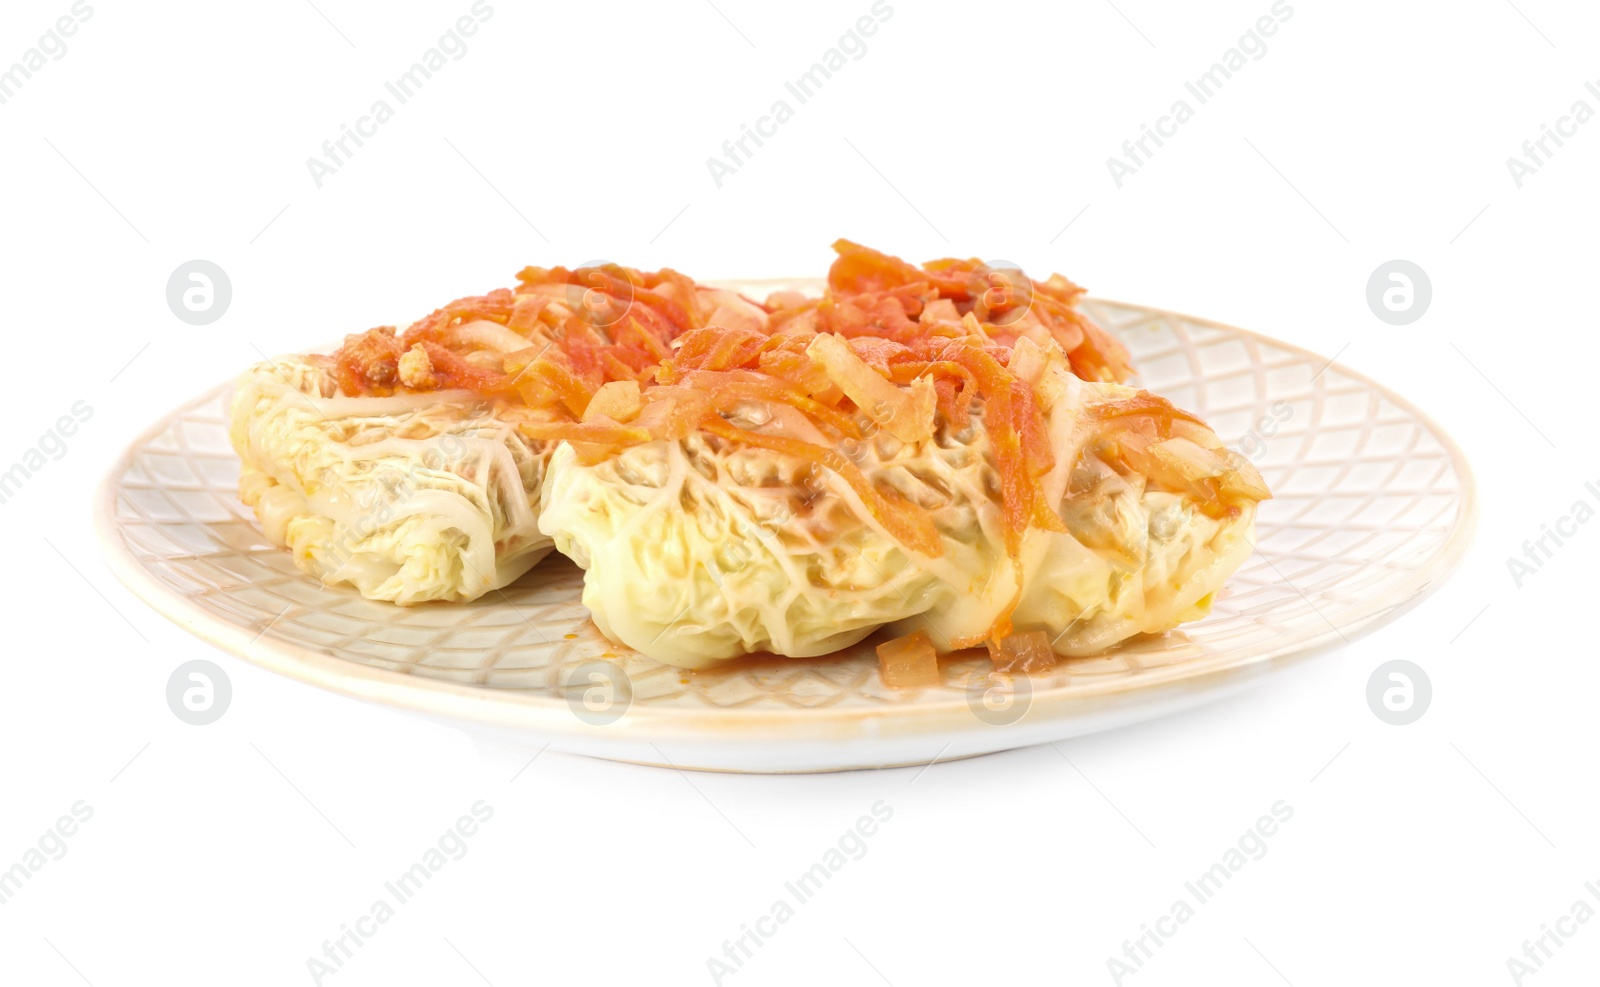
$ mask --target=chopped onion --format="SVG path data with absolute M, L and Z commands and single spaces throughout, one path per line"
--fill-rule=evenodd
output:
M 745 329 L 764 333 L 767 329 L 768 315 L 763 309 L 731 291 L 701 287 L 698 293 L 703 304 L 710 304 L 715 306 L 707 321 L 707 325 L 727 329 Z
M 601 386 L 590 400 L 581 418 L 585 423 L 603 415 L 618 423 L 627 423 L 637 416 L 642 406 L 641 392 L 637 380 L 609 382 Z
M 998 642 L 991 640 L 986 643 L 990 658 L 997 672 L 1012 674 L 1020 673 L 1028 674 L 1046 671 L 1057 663 L 1058 657 L 1052 649 L 1049 635 L 1041 630 L 1010 634 Z
M 1049 357 L 1041 347 L 1030 338 L 1022 337 L 1016 340 L 1008 366 L 1011 373 L 1032 387 L 1037 385 L 1047 365 Z
M 937 401 L 937 394 L 931 378 L 918 377 L 905 390 L 889 381 L 858 356 L 843 336 L 821 333 L 811 341 L 806 350 L 807 354 L 825 368 L 830 378 L 872 421 L 903 442 L 912 443 L 924 440 L 932 435 Z
M 939 298 L 925 305 L 919 321 L 925 324 L 941 322 L 953 323 L 961 321 L 961 315 L 953 300 L 946 298 Z
M 441 341 L 447 346 L 471 349 L 486 349 L 503 354 L 523 349 L 528 346 L 528 339 L 502 325 L 487 320 L 479 319 L 445 329 Z
M 937 661 L 937 654 L 928 635 L 922 630 L 878 645 L 876 650 L 880 663 L 880 677 L 886 686 L 897 689 L 938 685 L 942 680 Z
M 1227 472 L 1228 466 L 1214 453 L 1185 438 L 1173 438 L 1151 445 L 1148 450 L 1164 465 L 1174 470 L 1187 481 L 1196 481 L 1217 477 Z

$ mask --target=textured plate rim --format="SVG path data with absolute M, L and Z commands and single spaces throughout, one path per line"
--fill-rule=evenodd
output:
M 136 558 L 123 535 L 115 506 L 120 482 L 138 452 L 182 414 L 209 401 L 232 384 L 226 381 L 173 408 L 139 433 L 119 453 L 95 490 L 93 522 L 108 567 L 133 593 L 167 619 L 212 646 L 265 669 L 340 694 L 425 715 L 582 740 L 695 740 L 742 738 L 746 740 L 824 740 L 900 736 L 949 731 L 963 734 L 985 725 L 974 718 L 964 698 L 864 706 L 748 710 L 705 707 L 654 707 L 635 703 L 618 722 L 600 727 L 577 720 L 562 699 L 381 669 L 273 637 L 213 615 L 165 585 Z M 1447 453 L 1459 479 L 1458 506 L 1451 530 L 1435 554 L 1384 597 L 1339 613 L 1337 621 L 1323 616 L 1324 629 L 1254 651 L 1243 661 L 1227 661 L 1227 652 L 1176 663 L 1095 687 L 1034 691 L 1026 720 L 1040 725 L 1142 697 L 1223 688 L 1240 677 L 1257 678 L 1294 658 L 1310 657 L 1386 625 L 1422 601 L 1456 570 L 1470 545 L 1478 519 L 1478 496 L 1470 464 L 1453 438 L 1425 411 L 1372 378 L 1306 348 L 1232 325 L 1149 306 L 1091 297 L 1093 304 L 1122 308 L 1242 336 L 1315 361 L 1356 381 L 1414 416 Z M 773 278 L 710 282 L 730 286 L 816 284 L 816 279 Z

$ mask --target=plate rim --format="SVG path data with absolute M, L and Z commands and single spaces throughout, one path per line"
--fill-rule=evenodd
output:
M 107 568 L 136 596 L 162 616 L 209 645 L 259 667 L 338 694 L 423 715 L 573 739 L 671 739 L 705 741 L 724 732 L 748 741 L 757 727 L 761 741 L 827 740 L 914 735 L 987 726 L 973 717 L 965 698 L 868 705 L 747 709 L 704 706 L 651 706 L 634 702 L 614 724 L 596 725 L 579 720 L 561 698 L 379 668 L 257 632 L 212 614 L 162 582 L 134 556 L 115 511 L 118 489 L 136 454 L 186 412 L 213 400 L 234 383 L 227 380 L 172 408 L 133 437 L 118 453 L 97 485 L 92 506 L 94 527 Z M 1258 679 L 1294 659 L 1311 657 L 1387 625 L 1420 603 L 1457 570 L 1473 540 L 1479 517 L 1479 497 L 1470 462 L 1458 444 L 1436 420 L 1408 399 L 1366 375 L 1304 347 L 1232 325 L 1146 305 L 1090 296 L 1088 301 L 1243 336 L 1314 361 L 1351 378 L 1413 415 L 1445 450 L 1459 479 L 1458 506 L 1450 532 L 1435 554 L 1384 597 L 1322 620 L 1326 628 L 1264 648 L 1242 663 L 1221 663 L 1227 653 L 1180 662 L 1088 688 L 1033 691 L 1025 719 L 1034 723 L 1070 720 L 1072 714 L 1176 692 L 1208 692 L 1240 677 Z M 711 280 L 717 287 L 820 284 L 815 277 Z

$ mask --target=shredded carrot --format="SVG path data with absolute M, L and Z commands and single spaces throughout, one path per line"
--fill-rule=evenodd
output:
M 505 324 L 513 313 L 516 301 L 515 295 L 508 289 L 501 288 L 484 295 L 458 299 L 413 324 L 402 337 L 402 341 L 407 349 L 415 343 L 425 341 L 438 342 L 444 330 L 452 325 L 479 319 Z
M 413 378 L 422 386 L 461 387 L 542 410 L 549 418 L 520 426 L 532 438 L 570 441 L 589 462 L 643 441 L 680 441 L 697 429 L 733 441 L 802 459 L 835 472 L 856 492 L 878 523 L 913 551 L 938 556 L 943 546 L 928 512 L 870 481 L 851 460 L 826 445 L 737 427 L 719 415 L 748 400 L 796 408 L 833 442 L 860 438 L 863 413 L 807 349 L 818 333 L 838 333 L 864 365 L 902 389 L 927 376 L 933 383 L 937 421 L 959 432 L 981 415 L 998 477 L 1006 552 L 1015 564 L 1027 529 L 1065 530 L 1041 483 L 1056 462 L 1034 389 L 1007 368 L 1023 328 L 1042 326 L 1061 346 L 1074 372 L 1088 380 L 1122 380 L 1131 372 L 1126 349 L 1075 310 L 1083 289 L 1057 274 L 1042 283 L 974 259 L 945 258 L 919 265 L 840 239 L 823 298 L 779 292 L 763 303 L 704 288 L 671 268 L 647 273 L 609 263 L 574 269 L 527 267 L 517 274 L 517 286 L 455 300 L 414 323 L 398 338 L 391 327 L 349 337 L 335 356 L 335 380 L 349 394 L 389 393 L 397 386 L 396 361 L 418 343 L 429 361 Z M 1142 395 L 1098 409 L 1131 437 L 1168 438 L 1176 421 L 1197 421 L 1163 401 Z M 624 425 L 601 415 L 582 420 L 596 390 L 618 380 L 637 384 L 643 397 L 638 416 Z M 492 333 L 465 344 L 447 331 L 476 319 L 497 323 L 529 341 L 521 351 L 468 358 L 461 347 L 494 345 Z M 1001 639 L 1010 629 L 1004 614 L 990 630 Z M 850 388 L 858 396 L 871 391 L 857 374 Z M 1144 439 L 1125 454 L 1150 457 Z M 720 308 L 734 325 L 710 324 Z
M 861 439 L 862 433 L 852 418 L 836 409 L 814 399 L 786 380 L 747 370 L 731 370 L 717 371 L 695 370 L 686 375 L 686 382 L 708 396 L 717 410 L 726 410 L 739 400 L 756 400 L 783 403 L 796 408 L 849 439 Z
M 727 439 L 815 463 L 839 475 L 854 490 L 880 525 L 902 545 L 923 555 L 938 557 L 943 553 L 942 541 L 928 514 L 892 491 L 881 491 L 870 482 L 855 464 L 836 450 L 789 438 L 744 430 L 732 425 L 719 417 L 711 417 L 701 423 L 701 429 Z
M 456 388 L 469 389 L 487 393 L 496 393 L 508 389 L 508 377 L 501 372 L 474 365 L 440 344 L 422 340 L 421 345 L 427 353 L 437 385 L 442 388 Z

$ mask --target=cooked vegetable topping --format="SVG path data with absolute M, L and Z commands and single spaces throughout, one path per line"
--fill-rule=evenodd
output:
M 600 465 L 634 446 L 694 441 L 699 449 L 761 449 L 838 478 L 837 494 L 859 502 L 855 512 L 927 564 L 945 557 L 955 521 L 937 515 L 940 500 L 900 482 L 883 465 L 900 450 L 982 445 L 984 475 L 965 492 L 993 505 L 985 524 L 1012 569 L 1009 598 L 982 635 L 940 636 L 942 648 L 987 644 L 998 671 L 1037 672 L 1055 660 L 1052 639 L 1039 630 L 1011 631 L 1028 576 L 1022 558 L 1029 531 L 1075 535 L 1061 514 L 1077 498 L 1101 497 L 1109 476 L 1180 493 L 1208 518 L 1225 522 L 1270 495 L 1250 464 L 1227 450 L 1202 422 L 1154 395 L 1111 386 L 1132 373 L 1126 348 L 1075 309 L 1084 290 L 1057 274 L 1042 283 L 975 259 L 942 259 L 919 266 L 842 239 L 822 296 L 777 291 L 761 302 L 697 283 L 670 269 L 647 273 L 615 265 L 523 269 L 516 287 L 456 300 L 406 328 L 382 327 L 348 337 L 333 357 L 334 379 L 346 397 L 462 389 L 520 410 L 507 416 L 534 443 L 568 442 L 580 466 Z M 938 682 L 935 649 L 921 631 L 879 647 L 885 681 L 897 687 Z M 1050 404 L 1071 375 L 1086 395 L 1071 399 L 1092 434 L 1052 435 Z M 1095 537 L 1120 546 L 1128 537 L 1120 529 Z M 853 450 L 876 449 L 867 469 Z
M 875 649 L 880 663 L 880 676 L 885 685 L 891 688 L 912 688 L 938 685 L 941 681 L 936 651 L 926 633 L 918 631 L 880 645 Z

